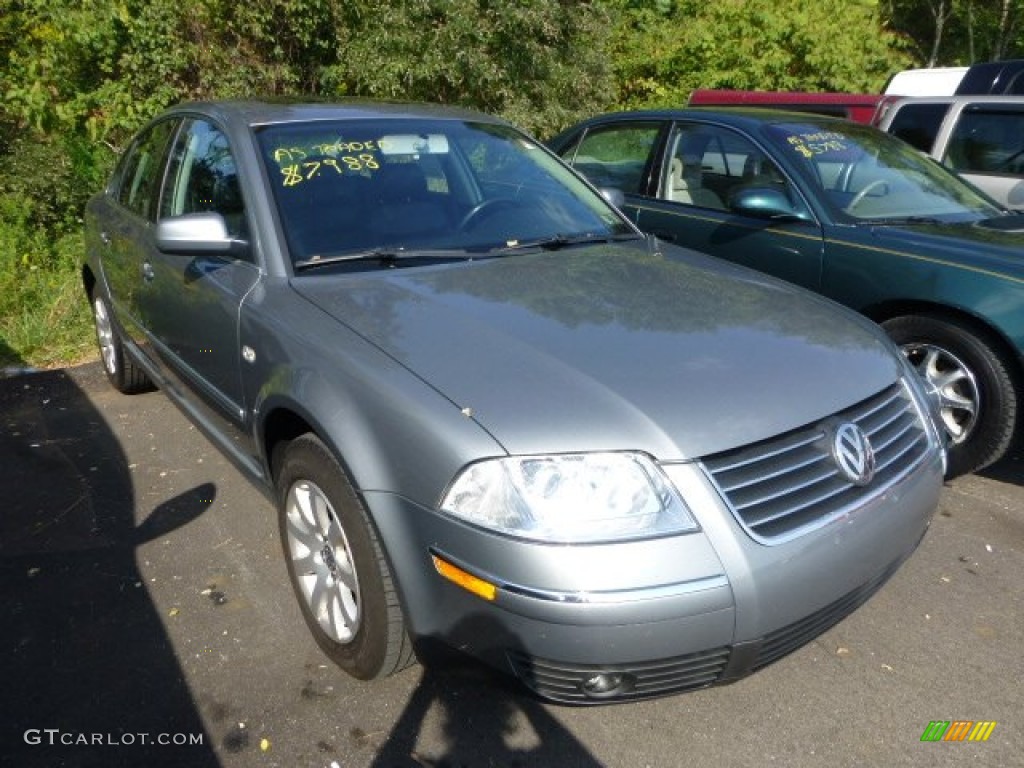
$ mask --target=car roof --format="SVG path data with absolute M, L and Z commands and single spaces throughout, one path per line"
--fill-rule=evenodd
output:
M 365 99 L 323 100 L 281 98 L 283 99 L 189 102 L 179 104 L 165 111 L 163 115 L 201 113 L 225 122 L 234 122 L 252 126 L 328 120 L 362 120 L 382 118 L 403 118 L 469 120 L 499 124 L 509 124 L 502 119 L 465 108 L 422 103 Z
M 709 119 L 739 127 L 751 128 L 759 125 L 792 122 L 797 119 L 801 122 L 825 125 L 848 124 L 852 121 L 843 118 L 799 110 L 788 110 L 738 106 L 736 107 L 701 107 L 666 109 L 638 110 L 606 113 L 585 121 L 580 125 L 591 125 L 603 122 L 623 119 L 632 120 L 654 119 L 660 120 Z
M 963 95 L 920 97 L 902 97 L 892 102 L 889 109 L 906 104 L 919 103 L 927 104 L 936 103 L 956 105 L 965 104 L 995 104 L 1024 105 L 1024 96 L 1020 95 L 990 94 L 961 94 Z

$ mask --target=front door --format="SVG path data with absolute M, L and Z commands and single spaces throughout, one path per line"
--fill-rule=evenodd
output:
M 813 290 L 820 289 L 823 249 L 822 230 L 795 188 L 775 163 L 747 137 L 727 127 L 702 123 L 679 122 L 674 126 L 668 141 L 657 184 L 638 212 L 637 223 L 643 230 L 678 244 L 765 272 Z M 738 213 L 732 209 L 732 199 L 741 189 L 761 189 L 779 191 L 789 203 L 796 215 L 777 219 Z
M 242 355 L 239 339 L 239 315 L 242 302 L 261 277 L 261 271 L 251 259 L 232 255 L 190 255 L 162 252 L 154 247 L 148 252 L 143 268 L 149 284 L 144 296 L 143 314 L 171 378 L 181 380 L 189 390 L 199 393 L 205 407 L 200 416 L 216 419 L 215 428 L 233 438 L 246 419 L 241 375 Z M 223 215 L 230 234 L 241 240 L 248 240 L 245 209 L 234 160 L 226 135 L 204 119 L 188 119 L 170 153 L 163 192 L 160 197 L 159 219 L 203 212 L 215 212 Z

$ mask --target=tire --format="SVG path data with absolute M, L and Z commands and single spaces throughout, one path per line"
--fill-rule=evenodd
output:
M 109 380 L 113 387 L 124 394 L 132 394 L 147 391 L 154 388 L 147 374 L 125 353 L 119 330 L 107 303 L 98 291 L 94 291 L 91 297 L 96 335 L 102 364 Z
M 280 536 L 290 579 L 304 618 L 318 645 L 337 665 L 357 679 L 368 680 L 386 677 L 414 663 L 414 656 L 389 566 L 364 506 L 338 462 L 324 444 L 313 435 L 303 435 L 285 446 L 277 474 Z
M 1008 364 L 999 354 L 998 346 L 988 333 L 952 319 L 929 315 L 899 317 L 882 323 L 883 327 L 923 377 L 928 390 L 938 401 L 944 429 L 949 439 L 949 462 L 947 474 L 949 478 L 979 470 L 995 462 L 1007 452 L 1014 438 L 1018 416 L 1018 383 Z

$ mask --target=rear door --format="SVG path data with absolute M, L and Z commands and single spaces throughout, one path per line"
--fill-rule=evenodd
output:
M 162 183 L 168 147 L 179 125 L 178 120 L 168 119 L 154 124 L 140 134 L 126 151 L 105 197 L 100 205 L 92 208 L 89 216 L 95 216 L 95 221 L 88 229 L 99 241 L 88 246 L 100 250 L 103 276 L 109 291 L 115 317 L 126 334 L 145 354 L 152 354 L 146 343 L 148 330 L 141 308 L 144 293 L 148 287 L 143 275 L 144 254 L 152 244 L 157 210 L 157 197 Z

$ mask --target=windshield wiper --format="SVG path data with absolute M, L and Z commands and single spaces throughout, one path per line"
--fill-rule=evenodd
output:
M 366 250 L 329 256 L 321 256 L 317 255 L 294 263 L 294 270 L 298 272 L 329 265 L 349 262 L 368 261 L 378 261 L 388 263 L 416 259 L 469 261 L 479 256 L 463 250 L 441 249 L 411 249 L 387 247 L 379 247 Z
M 873 219 L 863 219 L 856 223 L 861 226 L 900 226 L 918 224 L 943 224 L 947 222 L 935 217 L 923 216 L 908 216 L 904 217 L 892 217 Z
M 556 250 L 570 246 L 586 244 L 614 242 L 643 239 L 643 236 L 632 232 L 615 234 L 597 234 L 591 233 L 576 235 L 557 234 L 546 237 L 523 241 L 510 241 L 504 246 L 494 249 L 493 253 L 507 253 L 516 251 L 533 249 Z

